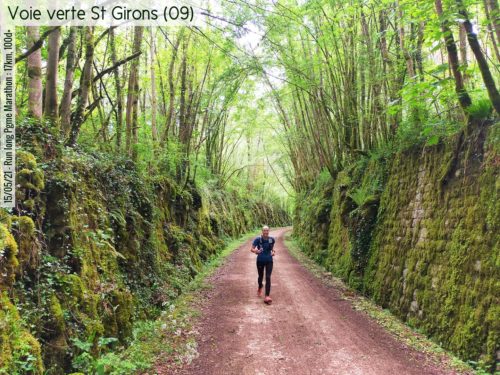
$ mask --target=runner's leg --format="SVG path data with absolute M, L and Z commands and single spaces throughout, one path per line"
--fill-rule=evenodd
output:
M 257 262 L 258 278 L 258 287 L 261 288 L 263 287 L 263 280 L 264 270 L 265 264 L 260 262 Z
M 268 296 L 270 295 L 271 285 L 271 275 L 273 267 L 273 262 L 267 262 L 265 266 L 266 270 L 266 294 L 264 295 Z

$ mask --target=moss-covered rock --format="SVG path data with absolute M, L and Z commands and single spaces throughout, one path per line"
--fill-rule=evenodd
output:
M 33 337 L 23 325 L 17 309 L 11 302 L 4 291 L 0 295 L 0 374 L 12 375 L 19 374 L 27 374 L 40 375 L 44 373 L 44 368 L 42 360 L 41 349 L 39 342 Z
M 44 188 L 44 175 L 42 170 L 38 168 L 35 156 L 30 153 L 25 151 L 19 150 L 16 154 L 16 165 L 18 170 L 16 176 L 16 181 L 22 188 L 29 189 L 39 192 Z
M 500 246 L 499 151 L 497 145 L 499 125 L 478 129 L 473 133 L 433 147 L 417 148 L 396 153 L 389 161 L 379 158 L 361 160 L 340 173 L 335 181 L 321 179 L 303 195 L 308 195 L 307 203 L 299 203 L 294 223 L 294 231 L 310 255 L 353 286 L 373 297 L 377 302 L 465 359 L 494 363 L 500 344 L 500 327 L 498 322 L 500 287 Z M 330 206 L 328 221 L 319 212 Z M 327 222 L 327 229 L 320 221 Z
M 42 199 L 40 195 L 45 187 L 45 183 L 44 172 L 39 166 L 34 155 L 29 152 L 22 150 L 18 150 L 16 153 L 16 167 L 17 171 L 16 176 L 16 199 L 18 212 L 22 215 L 29 215 L 33 218 L 39 215 L 43 215 L 42 211 L 44 207 Z
M 41 249 L 41 245 L 35 232 L 35 225 L 32 219 L 27 216 L 12 216 L 11 229 L 18 245 L 18 258 L 21 271 L 28 269 L 33 270 L 38 266 Z
M 9 289 L 13 284 L 15 280 L 15 276 L 18 270 L 19 265 L 18 254 L 18 247 L 14 238 L 6 225 L 0 223 L 0 292 Z

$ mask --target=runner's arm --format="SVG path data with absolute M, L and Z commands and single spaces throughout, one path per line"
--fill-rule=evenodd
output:
M 255 254 L 259 254 L 260 252 L 260 250 L 255 241 L 252 244 L 250 251 Z
M 256 246 L 252 246 L 250 250 L 253 253 L 258 254 L 262 251 Z

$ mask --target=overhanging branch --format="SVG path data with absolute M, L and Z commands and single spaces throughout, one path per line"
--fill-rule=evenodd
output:
M 25 52 L 21 54 L 16 57 L 15 62 L 16 64 L 25 59 L 33 53 L 42 47 L 44 40 L 54 31 L 60 28 L 60 26 L 59 26 L 52 28 L 44 32 L 38 40 Z

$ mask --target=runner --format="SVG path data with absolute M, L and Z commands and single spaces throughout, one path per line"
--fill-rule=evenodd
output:
M 272 300 L 270 296 L 271 282 L 271 275 L 273 267 L 273 257 L 275 253 L 274 249 L 275 239 L 269 236 L 269 227 L 265 225 L 262 229 L 262 235 L 258 237 L 254 240 L 250 251 L 258 255 L 257 256 L 258 284 L 258 289 L 257 293 L 259 297 L 262 296 L 264 268 L 266 274 L 265 295 L 264 302 L 267 304 L 271 304 Z

